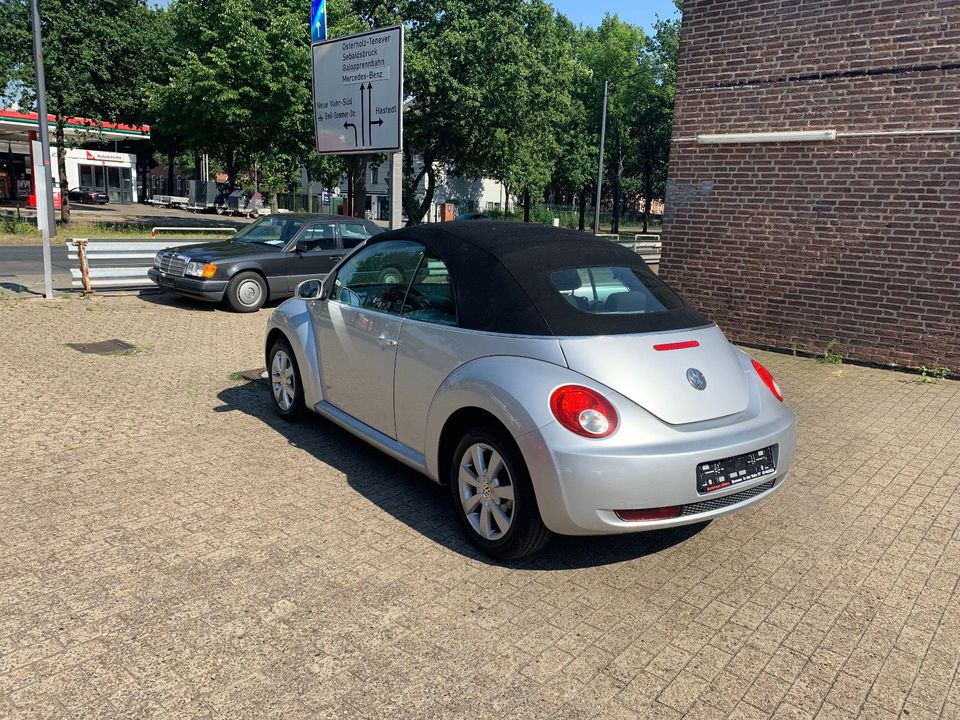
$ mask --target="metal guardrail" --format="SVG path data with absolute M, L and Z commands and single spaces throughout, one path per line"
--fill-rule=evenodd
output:
M 166 248 L 208 242 L 215 242 L 219 239 L 169 238 L 162 241 L 140 240 L 119 240 L 76 238 L 67 242 L 68 258 L 71 265 L 72 286 L 91 293 L 95 288 L 135 288 L 153 285 L 146 273 L 153 265 L 153 258 L 158 251 Z
M 631 239 L 612 234 L 598 234 L 597 237 L 603 237 L 635 252 L 656 272 L 661 259 L 662 243 L 659 235 L 651 234 L 637 234 Z
M 237 234 L 237 229 L 232 227 L 224 227 L 153 227 L 151 230 L 151 237 L 156 238 L 158 232 L 175 232 L 179 234 L 185 234 L 189 235 L 215 233 L 228 233 L 231 235 Z

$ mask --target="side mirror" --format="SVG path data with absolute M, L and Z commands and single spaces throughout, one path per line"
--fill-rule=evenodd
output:
M 294 250 L 298 254 L 302 254 L 308 251 L 307 242 L 303 239 L 299 239 L 296 244 Z
M 325 299 L 323 296 L 323 286 L 321 280 L 315 279 L 311 279 L 302 282 L 298 284 L 295 290 L 295 295 L 298 299 L 307 300 L 320 300 Z

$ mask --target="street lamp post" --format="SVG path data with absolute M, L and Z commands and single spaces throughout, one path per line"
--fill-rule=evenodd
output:
M 597 187 L 597 194 L 595 208 L 594 236 L 599 233 L 600 219 L 600 207 L 602 188 L 602 180 L 605 142 L 605 132 L 609 82 L 605 80 L 602 112 L 601 133 L 598 174 Z
M 46 223 L 40 223 L 43 243 L 45 297 L 49 300 L 53 299 L 50 234 L 56 232 L 55 218 L 53 202 L 52 175 L 50 164 L 50 146 L 48 129 L 41 33 L 38 0 L 31 0 L 32 34 L 34 62 L 35 66 L 39 133 L 42 156 L 42 165 L 45 175 L 44 202 L 37 205 L 44 205 L 44 208 L 38 207 L 38 212 L 42 209 L 46 211 Z

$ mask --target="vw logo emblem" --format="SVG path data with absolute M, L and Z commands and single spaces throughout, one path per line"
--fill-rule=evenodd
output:
M 686 372 L 686 378 L 691 386 L 697 390 L 701 391 L 705 389 L 707 384 L 706 378 L 701 371 L 695 368 L 689 368 Z

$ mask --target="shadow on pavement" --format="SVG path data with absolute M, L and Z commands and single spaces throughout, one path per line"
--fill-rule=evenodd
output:
M 434 541 L 461 554 L 489 564 L 499 564 L 476 551 L 469 543 L 450 505 L 447 488 L 438 486 L 421 474 L 410 469 L 370 446 L 334 424 L 316 416 L 301 424 L 288 424 L 275 415 L 265 384 L 257 381 L 223 389 L 217 396 L 223 405 L 214 409 L 218 412 L 243 412 L 262 421 L 269 428 L 285 437 L 291 445 L 308 452 L 318 460 L 342 472 L 353 489 L 401 522 Z M 685 541 L 700 532 L 708 522 L 673 529 L 636 534 L 594 537 L 555 536 L 545 548 L 533 557 L 507 564 L 513 567 L 534 570 L 570 569 L 619 563 L 658 552 Z
M 156 288 L 151 288 L 140 292 L 138 296 L 141 300 L 152 304 L 173 307 L 181 307 L 185 309 L 212 312 L 217 310 L 234 314 L 239 314 L 232 311 L 222 302 L 211 302 L 192 298 Z M 268 300 L 259 311 L 271 311 L 283 302 L 285 298 Z
M 42 296 L 43 292 L 34 290 L 27 286 L 18 282 L 0 282 L 0 288 L 9 292 L 21 295 Z

